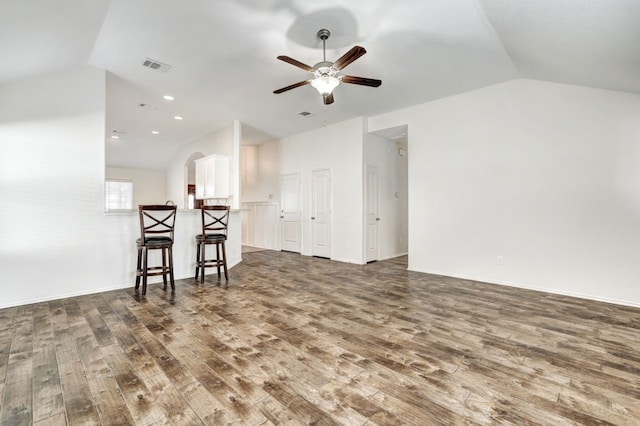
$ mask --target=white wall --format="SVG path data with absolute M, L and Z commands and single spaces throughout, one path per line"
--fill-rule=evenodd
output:
M 105 173 L 107 179 L 119 179 L 133 181 L 133 200 L 132 205 L 134 209 L 141 204 L 164 204 L 169 199 L 166 195 L 166 189 L 165 172 L 163 171 L 114 167 L 106 167 Z
M 410 269 L 532 288 L 640 306 L 640 269 L 638 265 L 640 244 L 640 95 L 528 80 L 516 80 L 373 118 L 369 122 L 370 131 L 407 124 L 409 131 L 409 243 Z M 503 265 L 498 265 L 497 256 L 503 256 Z
M 363 204 L 363 151 L 364 119 L 357 118 L 293 136 L 280 140 L 279 149 L 280 174 L 302 173 L 303 211 L 302 254 L 311 255 L 310 221 L 311 199 L 311 172 L 318 169 L 331 168 L 332 176 L 332 259 L 346 262 L 363 263 L 363 222 L 362 218 Z
M 379 259 L 381 260 L 408 254 L 408 163 L 405 149 L 404 155 L 400 155 L 395 142 L 373 134 L 366 134 L 364 146 L 364 159 L 366 164 L 378 167 L 379 215 L 381 219 L 379 223 Z
M 3 285 L 0 294 L 0 307 L 8 306 L 106 287 L 111 285 L 108 266 L 105 262 L 106 248 L 102 242 L 105 235 L 104 218 L 104 158 L 105 72 L 88 66 L 72 70 L 22 79 L 0 86 L 0 221 L 0 267 Z
M 280 157 L 279 144 L 276 140 L 271 142 L 263 143 L 259 148 L 259 158 L 260 180 L 259 193 L 261 198 L 274 202 L 280 203 L 280 178 L 281 180 L 279 157 Z
M 250 145 L 242 146 L 241 172 L 242 178 L 242 198 L 241 202 L 245 203 L 266 202 L 279 202 L 280 181 L 279 168 L 279 147 L 277 141 L 272 141 L 257 145 Z
M 241 146 L 241 165 L 242 203 L 261 201 L 260 198 L 259 188 L 260 182 L 259 159 L 259 146 L 255 145 Z

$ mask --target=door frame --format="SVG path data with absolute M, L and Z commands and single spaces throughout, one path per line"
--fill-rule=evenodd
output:
M 380 185 L 380 168 L 376 165 L 365 163 L 364 166 L 364 200 L 363 211 L 364 215 L 363 244 L 363 259 L 365 263 L 374 262 L 380 260 Z M 368 229 L 369 225 L 368 218 L 369 188 L 369 168 L 375 169 L 376 183 L 376 219 L 376 250 L 375 259 L 368 259 L 369 251 L 369 234 Z

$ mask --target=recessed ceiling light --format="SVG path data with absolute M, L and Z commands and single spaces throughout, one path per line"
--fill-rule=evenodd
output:
M 161 132 L 154 130 L 150 132 L 152 133 L 153 134 L 157 135 Z
M 114 139 L 120 139 L 120 136 L 116 135 L 112 135 L 111 138 Z
M 183 117 L 179 116 L 174 116 L 174 119 L 177 120 L 183 120 Z
M 175 98 L 173 96 L 169 95 L 167 95 L 163 96 L 164 99 L 169 101 L 173 101 Z

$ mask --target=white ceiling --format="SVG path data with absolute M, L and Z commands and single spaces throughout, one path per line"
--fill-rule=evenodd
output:
M 0 49 L 3 53 L 0 84 L 25 76 L 88 64 L 107 70 L 106 156 L 112 166 L 164 169 L 180 144 L 229 125 L 235 118 L 251 126 L 250 139 L 279 138 L 358 116 L 371 116 L 520 77 L 640 93 L 640 0 L 351 0 L 312 2 L 305 0 L 110 0 L 0 0 Z M 321 43 L 315 36 L 320 27 L 333 32 L 327 43 L 327 59 L 333 61 L 357 43 L 369 52 L 348 67 L 344 73 L 383 80 L 381 88 L 342 84 L 335 91 L 335 103 L 326 107 L 310 85 L 274 96 L 274 90 L 308 78 L 309 74 L 275 58 L 284 54 L 312 66 L 322 59 Z M 148 57 L 172 66 L 167 73 L 149 70 L 141 64 Z M 110 140 L 113 129 L 122 132 L 119 141 Z M 167 93 L 177 98 L 171 102 L 161 99 Z M 304 110 L 313 113 L 308 118 L 297 115 Z M 173 120 L 174 115 L 184 116 L 184 121 Z

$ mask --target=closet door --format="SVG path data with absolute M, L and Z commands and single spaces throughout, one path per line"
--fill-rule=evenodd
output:
M 302 227 L 301 218 L 301 175 L 298 173 L 282 176 L 281 183 L 280 225 L 281 235 L 281 250 L 289 251 L 301 253 L 301 231 Z
M 332 198 L 331 185 L 331 173 L 329 169 L 312 171 L 312 182 L 311 233 L 311 251 L 313 256 L 331 258 L 331 202 Z

